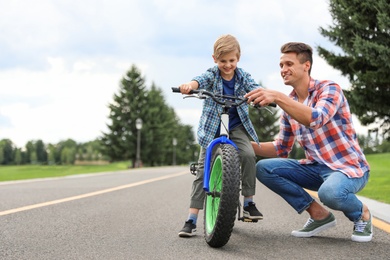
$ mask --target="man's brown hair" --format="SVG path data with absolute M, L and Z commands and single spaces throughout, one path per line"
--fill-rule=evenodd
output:
M 296 53 L 299 60 L 301 64 L 306 63 L 304 62 L 309 61 L 310 63 L 309 76 L 312 68 L 313 60 L 312 56 L 313 52 L 312 48 L 308 45 L 304 43 L 298 42 L 290 42 L 285 44 L 281 47 L 281 53 L 292 53 L 290 52 Z

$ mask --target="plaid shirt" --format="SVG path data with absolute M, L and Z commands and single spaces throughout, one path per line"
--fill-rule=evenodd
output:
M 312 108 L 312 114 L 310 126 L 306 127 L 296 121 L 284 111 L 280 121 L 280 130 L 278 138 L 273 142 L 278 156 L 286 159 L 296 139 L 305 152 L 306 159 L 299 160 L 301 164 L 308 164 L 318 162 L 326 165 L 332 169 L 342 172 L 351 178 L 355 178 L 362 177 L 366 171 L 370 170 L 369 165 L 358 143 L 356 133 L 353 127 L 352 119 L 348 103 L 339 85 L 331 81 L 320 81 L 311 79 L 308 91 L 307 105 Z M 297 100 L 296 92 L 293 90 L 290 95 L 292 99 Z
M 207 148 L 208 144 L 213 140 L 215 136 L 220 123 L 220 115 L 224 109 L 210 98 L 204 100 L 202 112 L 197 133 L 199 143 L 202 147 Z M 199 89 L 204 89 L 214 93 L 223 94 L 223 84 L 218 67 L 214 66 L 201 75 L 191 79 L 199 83 Z M 252 79 L 251 75 L 240 68 L 235 69 L 235 83 L 234 90 L 236 96 L 243 96 L 252 90 L 261 87 Z M 248 104 L 245 103 L 236 108 L 242 123 L 248 133 L 254 141 L 259 142 L 257 135 L 249 118 Z

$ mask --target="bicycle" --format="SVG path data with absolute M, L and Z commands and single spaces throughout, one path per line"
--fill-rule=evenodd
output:
M 235 106 L 239 106 L 248 101 L 246 98 L 228 95 L 220 95 L 204 90 L 192 90 L 185 98 L 194 97 L 200 99 L 212 98 L 215 102 L 223 107 L 223 111 L 220 116 L 221 120 L 220 127 L 220 136 L 214 139 L 207 147 L 204 168 L 204 175 L 203 188 L 206 194 L 204 212 L 204 236 L 208 245 L 216 248 L 224 246 L 229 240 L 234 226 L 236 216 L 238 211 L 238 220 L 246 222 L 257 222 L 257 220 L 241 217 L 241 206 L 239 198 L 241 178 L 241 166 L 238 148 L 234 142 L 229 139 L 229 109 Z M 190 172 L 195 175 L 197 170 L 197 163 L 190 164 Z M 176 93 L 180 93 L 180 89 L 173 87 L 172 91 Z M 270 106 L 276 106 L 274 103 Z

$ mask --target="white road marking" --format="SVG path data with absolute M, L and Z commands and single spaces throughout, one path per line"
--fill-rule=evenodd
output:
M 134 183 L 132 183 L 111 188 L 97 191 L 84 194 L 65 198 L 36 204 L 34 204 L 13 209 L 2 211 L 0 212 L 0 216 L 2 216 L 29 210 L 38 208 L 57 204 L 76 200 L 94 196 L 103 194 L 129 188 L 146 184 L 171 178 L 177 177 L 188 173 L 188 171 L 177 173 L 155 178 L 146 180 Z

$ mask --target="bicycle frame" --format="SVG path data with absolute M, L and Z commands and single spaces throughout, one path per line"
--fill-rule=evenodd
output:
M 228 111 L 225 111 L 229 109 L 230 108 L 224 107 L 224 111 L 221 115 L 220 133 L 220 137 L 214 139 L 208 146 L 206 150 L 205 165 L 204 170 L 204 174 L 203 189 L 207 192 L 209 192 L 209 183 L 211 167 L 210 166 L 212 157 L 212 153 L 213 149 L 216 145 L 223 144 L 229 144 L 233 146 L 238 150 L 238 148 L 235 143 L 231 140 L 229 138 L 229 120 Z

